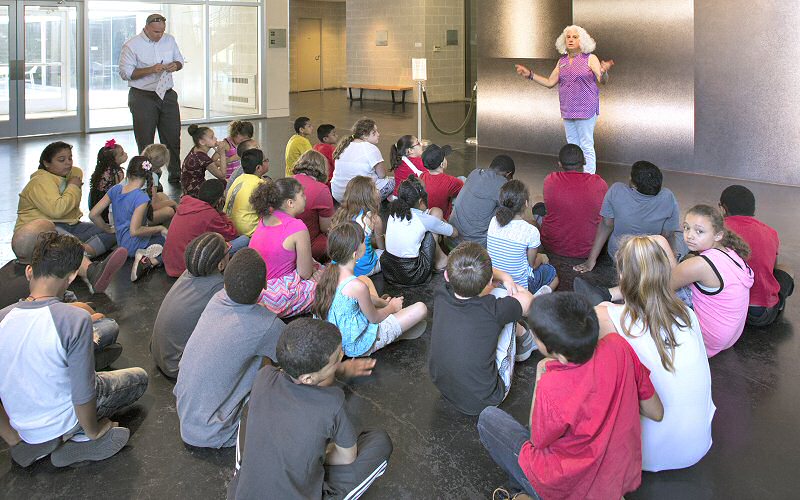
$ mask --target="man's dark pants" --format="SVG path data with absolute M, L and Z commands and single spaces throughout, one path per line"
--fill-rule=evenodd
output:
M 159 135 L 159 142 L 167 146 L 170 153 L 170 161 L 167 169 L 170 182 L 179 182 L 181 169 L 180 156 L 180 112 L 176 92 L 170 88 L 162 101 L 155 92 L 137 89 L 132 87 L 129 91 L 128 105 L 133 117 L 133 125 L 135 138 L 140 155 L 146 146 L 153 144 L 156 130 Z

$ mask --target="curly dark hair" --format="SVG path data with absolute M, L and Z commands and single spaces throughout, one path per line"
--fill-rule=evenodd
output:
M 251 205 L 258 216 L 264 218 L 272 214 L 275 210 L 279 210 L 287 200 L 294 199 L 297 194 L 303 191 L 302 185 L 295 178 L 281 178 L 273 181 L 267 180 L 259 185 L 253 192 L 249 200 Z

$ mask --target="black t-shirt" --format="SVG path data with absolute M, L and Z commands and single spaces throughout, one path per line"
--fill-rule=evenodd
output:
M 241 468 L 228 490 L 228 499 L 275 498 L 321 498 L 323 491 L 325 453 L 327 444 L 332 441 L 342 448 L 350 448 L 356 445 L 358 436 L 345 410 L 345 394 L 339 387 L 325 387 L 297 384 L 284 372 L 272 366 L 266 366 L 259 371 L 252 388 L 247 418 Z
M 4 308 L 21 300 L 29 296 L 30 292 L 29 283 L 25 275 L 26 264 L 19 264 L 16 260 L 12 260 L 0 268 L 0 309 Z
M 499 335 L 504 325 L 521 319 L 523 312 L 519 301 L 511 297 L 497 298 L 491 295 L 466 299 L 456 298 L 450 286 L 446 285 L 435 292 L 432 334 L 429 356 L 429 370 L 434 383 L 448 401 L 463 413 L 477 416 L 485 407 L 499 404 L 504 399 L 505 387 L 499 376 L 495 356 Z

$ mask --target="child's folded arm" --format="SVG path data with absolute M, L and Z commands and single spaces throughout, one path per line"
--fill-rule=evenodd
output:
M 655 391 L 652 397 L 646 400 L 642 400 L 639 404 L 640 408 L 640 414 L 648 418 L 657 422 L 662 421 L 664 414 L 664 408 L 659 396 Z

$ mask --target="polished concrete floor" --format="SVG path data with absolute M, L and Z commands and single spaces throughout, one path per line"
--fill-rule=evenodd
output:
M 702 461 L 690 469 L 643 475 L 642 487 L 626 499 L 797 498 L 800 487 L 800 429 L 800 339 L 793 334 L 793 326 L 800 323 L 800 309 L 792 297 L 782 318 L 769 329 L 747 329 L 738 344 L 711 360 L 714 400 L 718 409 L 713 424 L 714 447 Z M 90 297 L 98 310 L 119 321 L 124 352 L 114 367 L 141 366 L 151 375 L 149 390 L 139 402 L 117 419 L 133 431 L 128 448 L 108 461 L 60 470 L 44 460 L 25 470 L 13 465 L 4 444 L 0 444 L 0 498 L 222 498 L 232 474 L 233 450 L 202 450 L 185 446 L 180 439 L 171 382 L 160 375 L 148 353 L 148 341 L 159 304 L 174 280 L 158 271 L 131 285 L 126 265 L 105 294 Z M 395 447 L 386 475 L 376 482 L 364 498 L 440 499 L 488 498 L 505 479 L 478 441 L 475 418 L 461 415 L 445 402 L 430 381 L 426 365 L 429 337 L 428 333 L 418 340 L 390 346 L 376 354 L 378 364 L 372 377 L 355 381 L 346 389 L 351 412 L 365 426 L 381 426 L 389 432 Z M 400 135 L 416 132 L 415 106 L 366 101 L 350 104 L 341 91 L 292 95 L 292 114 L 311 116 L 315 124 L 331 122 L 343 131 L 362 115 L 376 119 L 381 134 L 381 150 L 387 155 L 390 144 Z M 0 174 L 6 181 L 0 185 L 0 265 L 12 258 L 9 243 L 15 219 L 17 195 L 36 166 L 41 148 L 53 138 L 0 141 Z M 800 189 L 746 182 L 757 196 L 759 217 L 776 228 L 782 237 L 782 254 L 795 269 L 800 267 L 800 244 L 794 212 Z M 665 172 L 665 185 L 675 192 L 683 209 L 700 202 L 715 204 L 722 189 L 732 181 L 713 177 Z M 456 151 L 450 158 L 451 170 L 456 176 L 488 163 L 497 151 L 467 146 L 462 141 L 474 131 L 447 138 L 426 127 L 425 138 L 440 144 L 451 143 Z M 256 133 L 272 161 L 273 175 L 283 171 L 283 148 L 291 132 L 291 118 L 259 120 Z M 523 422 L 528 416 L 537 355 L 518 367 L 509 397 L 501 406 Z M 131 132 L 59 137 L 75 145 L 76 164 L 90 171 L 98 148 L 112 136 L 132 151 L 135 145 Z M 552 157 L 513 153 L 518 169 L 517 177 L 528 183 L 534 196 L 540 196 L 542 179 L 555 165 Z M 463 119 L 466 106 L 452 103 L 433 106 L 434 117 L 443 127 L 454 127 Z M 423 300 L 431 307 L 433 289 L 442 283 L 438 275 L 429 286 L 403 292 L 407 301 Z M 628 180 L 626 166 L 601 165 L 598 172 L 610 182 Z M 554 258 L 565 290 L 571 289 L 573 259 Z M 610 260 L 604 260 L 588 278 L 601 284 L 614 281 Z M 73 286 L 80 299 L 90 299 L 82 283 Z M 224 137 L 224 125 L 215 128 L 219 138 Z M 189 138 L 184 134 L 184 155 L 189 149 Z

